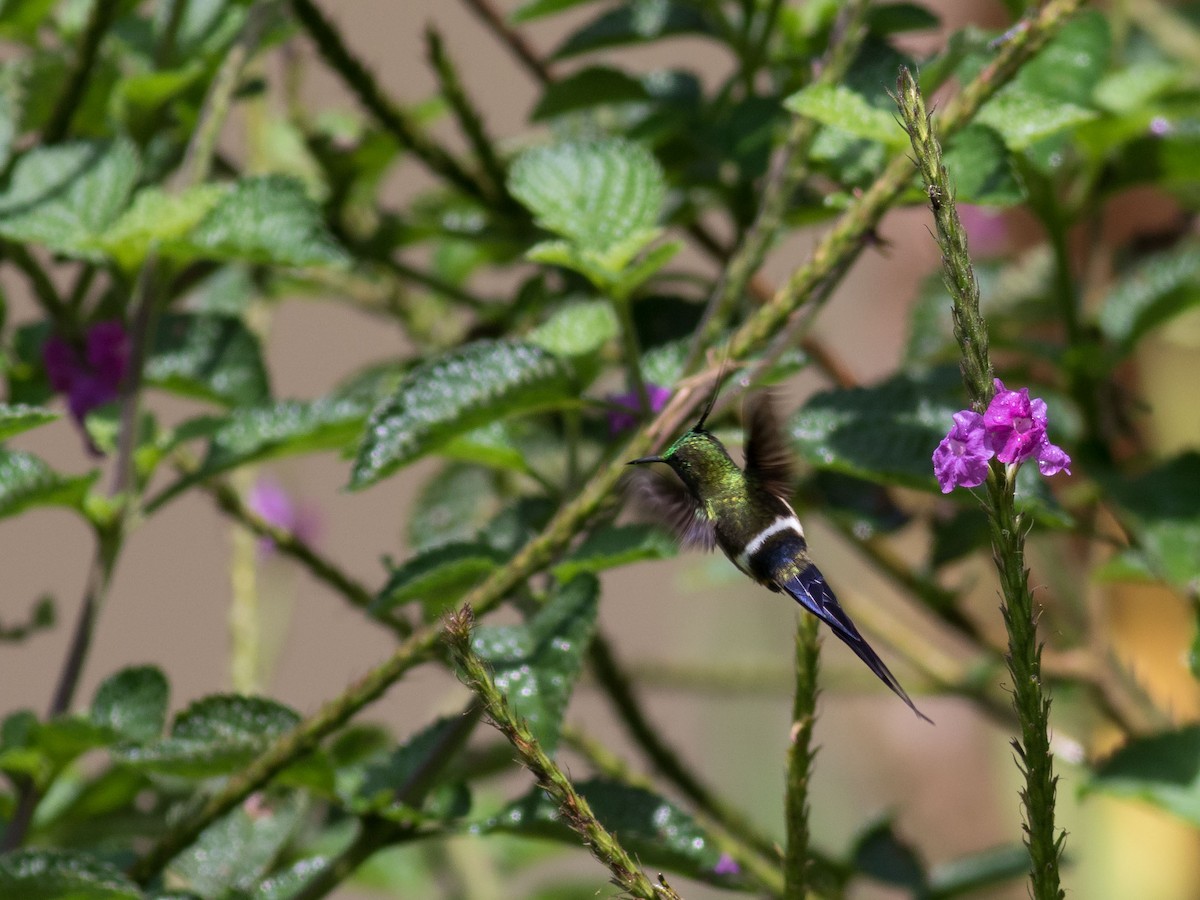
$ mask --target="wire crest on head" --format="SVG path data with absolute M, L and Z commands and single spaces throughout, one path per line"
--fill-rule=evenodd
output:
M 713 409 L 718 398 L 721 387 L 729 362 L 727 354 L 722 362 L 711 391 L 701 414 L 692 431 L 703 431 L 707 420 Z

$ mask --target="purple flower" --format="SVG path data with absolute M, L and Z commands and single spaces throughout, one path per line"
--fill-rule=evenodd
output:
M 731 876 L 740 874 L 741 870 L 737 862 L 728 853 L 722 853 L 713 870 L 714 874 Z
M 51 335 L 42 347 L 42 357 L 48 378 L 55 391 L 66 394 L 69 409 L 73 417 L 81 426 L 89 412 L 117 399 L 128 368 L 131 348 L 128 336 L 122 323 L 117 321 L 95 323 L 86 333 L 82 357 L 77 347 L 58 335 Z
M 938 446 L 933 455 L 934 471 L 943 493 L 948 493 L 956 487 L 976 487 L 986 480 L 988 468 L 987 464 L 994 452 L 987 444 L 987 436 L 984 417 L 970 410 L 964 410 L 954 414 L 954 425 L 946 437 Z
M 612 395 L 608 398 L 613 404 L 624 407 L 631 412 L 613 410 L 608 413 L 610 435 L 616 435 L 634 428 L 638 425 L 638 412 L 640 408 L 640 398 L 636 392 L 629 392 L 624 394 Z M 651 412 L 657 413 L 664 407 L 672 395 L 672 390 L 648 383 L 646 387 Z
M 967 233 L 972 253 L 981 256 L 997 256 L 1007 248 L 1009 241 L 1009 232 L 1007 220 L 1004 213 L 993 209 L 969 204 L 958 204 L 958 210 L 961 222 Z
M 312 509 L 297 503 L 279 483 L 270 478 L 263 477 L 256 482 L 250 491 L 247 503 L 249 509 L 269 524 L 290 532 L 304 543 L 312 543 L 317 538 L 319 527 L 318 518 Z M 276 548 L 271 538 L 263 537 L 259 543 L 259 554 L 264 558 L 272 554 Z
M 944 494 L 956 487 L 973 487 L 983 483 L 987 475 L 987 461 L 994 455 L 1002 463 L 1015 466 L 1029 459 L 1036 459 L 1042 475 L 1051 476 L 1063 471 L 1070 475 L 1070 457 L 1059 447 L 1049 442 L 1046 432 L 1047 408 L 1043 400 L 1029 397 L 1028 389 L 1008 390 L 999 379 L 995 379 L 996 392 L 983 416 L 965 409 L 954 415 L 955 425 L 935 451 L 933 457 L 935 474 Z

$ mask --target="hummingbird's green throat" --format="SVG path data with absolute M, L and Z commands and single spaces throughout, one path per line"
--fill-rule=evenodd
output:
M 787 498 L 792 492 L 791 456 L 782 437 L 769 394 L 760 392 L 747 405 L 745 431 L 745 469 L 739 468 L 720 441 L 704 427 L 715 401 L 715 391 L 695 426 L 680 437 L 660 455 L 630 460 L 629 465 L 665 463 L 679 479 L 646 475 L 637 482 L 643 503 L 675 531 L 683 544 L 709 550 L 718 545 L 739 569 L 772 591 L 786 593 L 827 624 L 891 690 L 927 722 L 889 670 L 852 623 L 810 557 L 803 529 Z

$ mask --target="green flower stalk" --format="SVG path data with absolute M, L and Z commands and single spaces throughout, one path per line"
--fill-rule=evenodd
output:
M 1036 615 L 1024 560 L 1024 534 L 1027 527 L 1014 507 L 1016 463 L 1002 463 L 1001 454 L 989 460 L 986 471 L 987 509 L 995 562 L 999 573 L 1003 602 L 1001 609 L 1009 637 L 1007 662 L 1013 681 L 1013 700 L 1020 723 L 1021 736 L 1012 742 L 1026 783 L 1021 793 L 1025 817 L 1026 844 L 1030 857 L 1031 895 L 1037 900 L 1056 900 L 1065 896 L 1059 882 L 1059 861 L 1065 834 L 1055 828 L 1056 779 L 1049 744 L 1049 700 L 1041 679 L 1041 646 L 1036 635 Z M 955 334 L 961 349 L 963 378 L 974 409 L 978 414 L 989 408 L 996 389 L 989 357 L 987 327 L 979 309 L 979 289 L 969 257 L 966 234 L 955 207 L 952 187 L 942 161 L 941 150 L 917 83 L 907 69 L 900 70 L 896 98 L 933 211 L 946 282 L 952 298 Z
M 447 618 L 444 631 L 445 639 L 461 678 L 479 696 L 488 717 L 513 745 L 523 763 L 534 775 L 539 785 L 557 804 L 564 823 L 578 833 L 591 853 L 611 871 L 614 883 L 633 896 L 649 900 L 678 900 L 678 896 L 661 878 L 657 886 L 652 883 L 613 836 L 595 817 L 586 801 L 559 767 L 545 752 L 524 723 L 515 717 L 484 663 L 470 648 L 474 617 L 470 606 L 466 606 Z
M 817 683 L 819 663 L 819 621 L 813 616 L 800 616 L 797 623 L 795 661 L 795 689 L 792 726 L 787 754 L 787 779 L 785 805 L 787 840 L 785 860 L 785 899 L 790 900 L 803 900 L 809 892 L 809 868 L 810 842 L 808 790 L 815 753 L 812 738 L 816 715 Z

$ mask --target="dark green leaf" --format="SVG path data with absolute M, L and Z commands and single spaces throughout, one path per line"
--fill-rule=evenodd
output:
M 541 121 L 568 113 L 614 103 L 643 102 L 649 100 L 651 96 L 640 80 L 620 70 L 602 66 L 593 66 L 552 82 L 547 86 L 541 98 L 531 115 L 532 121 Z
M 948 367 L 924 373 L 898 375 L 875 386 L 828 391 L 816 395 L 792 418 L 787 429 L 799 453 L 817 467 L 836 471 L 877 483 L 902 485 L 935 491 L 931 454 L 950 428 L 953 414 L 963 407 L 961 379 L 957 369 Z
M 250 891 L 265 873 L 302 824 L 309 803 L 298 791 L 284 796 L 257 794 L 208 827 L 192 845 L 173 859 L 168 870 L 168 880 L 204 897 L 229 897 L 233 891 Z
M 480 582 L 504 561 L 504 555 L 483 543 L 447 543 L 419 553 L 394 570 L 370 609 L 376 615 L 386 614 L 398 606 L 418 600 L 422 603 L 425 619 L 431 622 L 454 606 L 465 592 Z
M 88 488 L 97 477 L 97 472 L 81 476 L 64 476 L 55 472 L 39 458 L 29 453 L 0 448 L 0 518 L 16 515 L 30 508 L 51 505 L 60 505 L 81 511 Z
M 990 529 L 984 510 L 974 507 L 967 507 L 957 511 L 947 519 L 934 519 L 932 527 L 933 543 L 930 556 L 930 567 L 936 569 L 990 544 Z
M 6 440 L 18 434 L 55 420 L 59 418 L 59 414 L 49 409 L 23 404 L 12 405 L 0 403 L 0 441 Z
M 510 21 L 518 24 L 549 16 L 586 3 L 596 2 L 594 0 L 529 0 L 514 11 L 510 16 Z
M 1015 84 L 1009 84 L 985 104 L 976 118 L 976 123 L 988 126 L 996 131 L 1011 150 L 1025 150 L 1038 141 L 1094 119 L 1098 114 L 1082 106 L 1029 91 Z
M 955 198 L 960 202 L 992 206 L 1009 206 L 1021 203 L 1025 195 L 1012 169 L 1007 148 L 999 135 L 993 130 L 981 125 L 970 125 L 954 137 L 945 155 L 945 165 L 955 190 Z
M 331 864 L 329 857 L 320 855 L 305 858 L 292 863 L 282 871 L 276 872 L 261 881 L 252 895 L 252 900 L 290 900 L 298 894 L 305 885 Z
M 1200 725 L 1190 725 L 1177 730 L 1147 737 L 1135 737 L 1098 766 L 1086 789 L 1143 800 L 1177 815 L 1195 825 L 1200 826 Z
M 611 832 L 618 835 L 622 846 L 645 866 L 666 869 L 710 883 L 720 878 L 713 873 L 722 856 L 711 839 L 692 818 L 669 801 L 646 790 L 600 779 L 576 782 L 576 789 L 583 795 L 598 820 Z M 535 788 L 528 795 L 512 804 L 484 825 L 487 829 L 558 840 L 578 846 L 578 836 L 564 824 L 555 806 L 541 789 Z
M 0 642 L 19 642 L 25 639 L 35 632 L 51 628 L 55 624 L 57 615 L 54 600 L 48 594 L 38 599 L 26 621 L 16 625 L 6 624 L 0 620 Z
M 514 714 L 523 719 L 547 753 L 553 753 L 557 744 L 562 717 L 582 665 L 582 658 L 594 631 L 598 607 L 599 585 L 594 577 L 582 574 L 557 590 L 551 599 L 527 625 L 477 628 L 471 646 L 492 668 L 496 685 L 505 695 Z
M 447 458 L 517 472 L 529 472 L 529 466 L 516 442 L 509 423 L 502 421 L 493 422 L 454 438 L 440 449 L 441 454 Z
M 603 14 L 574 33 L 554 52 L 553 58 L 560 59 L 611 47 L 654 41 L 665 37 L 691 33 L 708 34 L 710 29 L 704 16 L 692 5 L 674 0 L 632 0 Z
M 1200 246 L 1191 241 L 1184 241 L 1178 246 L 1142 260 L 1129 271 L 1125 272 L 1104 298 L 1098 316 L 1098 323 L 1105 336 L 1119 347 L 1122 354 L 1129 352 L 1141 337 L 1156 326 L 1200 302 Z
M 82 852 L 59 850 L 40 849 L 36 850 L 19 850 L 0 857 L 0 897 L 23 900 L 142 900 L 143 893 L 114 866 Z
M 38 147 L 23 155 L 15 165 L 8 188 L 0 197 L 0 235 L 16 241 L 38 243 L 65 254 L 95 258 L 99 255 L 90 248 L 94 239 L 102 235 L 125 207 L 140 172 L 138 152 L 132 143 L 123 140 L 110 143 L 79 142 L 49 147 Z
M 911 891 L 913 896 L 923 896 L 927 890 L 927 880 L 922 862 L 912 848 L 894 833 L 891 822 L 885 820 L 871 827 L 857 838 L 853 852 L 852 863 L 855 870 L 873 879 Z
M 869 6 L 867 21 L 870 32 L 880 36 L 913 31 L 939 28 L 940 22 L 938 16 L 925 7 L 912 3 L 902 2 Z
M 418 552 L 449 543 L 472 540 L 496 510 L 497 504 L 495 476 L 481 467 L 454 463 L 443 468 L 427 481 L 419 496 L 409 523 L 408 536 L 409 545 Z
M 552 570 L 558 581 L 567 582 L 580 573 L 594 573 L 640 561 L 669 558 L 676 554 L 677 546 L 675 540 L 660 529 L 650 525 L 633 524 L 631 525 L 607 526 L 593 532 Z
M 543 349 L 528 343 L 478 341 L 420 365 L 406 376 L 394 394 L 378 406 L 371 415 L 353 467 L 350 486 L 355 489 L 368 486 L 423 455 L 436 450 L 454 438 L 490 422 L 520 413 L 527 413 L 570 402 L 576 396 L 566 365 Z
M 469 736 L 477 716 L 467 718 L 462 714 L 438 719 L 381 759 L 344 778 L 338 790 L 355 814 L 376 813 L 387 814 L 393 818 L 417 817 L 424 800 L 433 786 L 437 775 L 450 762 Z
M 979 890 L 997 885 L 1010 880 L 1026 876 L 1029 869 L 1029 857 L 1027 849 L 1019 844 L 1010 844 L 972 854 L 937 865 L 929 872 L 930 890 L 930 900 L 949 900 L 956 897 L 972 895 Z
M 534 215 L 538 225 L 565 238 L 581 250 L 606 255 L 620 249 L 630 257 L 658 234 L 657 224 L 666 190 L 663 172 L 653 154 L 640 145 L 619 139 L 596 141 L 574 141 L 530 149 L 517 158 L 509 173 L 509 189 Z
M 259 754 L 271 740 L 291 730 L 301 719 L 294 711 L 269 699 L 232 695 L 214 695 L 195 702 L 176 718 L 169 736 L 140 746 L 126 746 L 113 754 L 124 763 L 144 770 L 192 778 L 206 778 L 235 772 Z
M 148 741 L 161 735 L 166 720 L 169 686 L 161 670 L 153 666 L 128 667 L 108 678 L 99 686 L 91 707 L 90 716 L 93 723 L 133 741 Z
M 343 265 L 348 258 L 327 232 L 319 207 L 306 195 L 303 185 L 294 178 L 277 175 L 248 177 L 240 181 L 224 196 L 187 237 L 170 248 L 172 255 L 230 261 L 241 261 L 297 267 Z
M 150 384 L 184 395 L 228 405 L 247 406 L 265 403 L 269 397 L 269 388 L 258 339 L 239 319 L 220 315 L 199 315 L 187 313 L 167 313 L 160 318 L 152 352 L 147 361 L 145 377 Z
M 1136 552 L 1145 559 L 1151 572 L 1186 590 L 1195 590 L 1200 573 L 1196 564 L 1200 557 L 1200 454 L 1189 451 L 1136 478 L 1124 478 L 1117 475 L 1100 475 L 1099 480 L 1107 487 L 1111 497 L 1125 512 L 1136 538 Z
M 1177 65 L 1158 59 L 1132 63 L 1105 76 L 1095 87 L 1094 98 L 1098 105 L 1115 114 L 1131 114 L 1144 109 L 1164 93 L 1177 86 L 1185 76 L 1185 69 Z
M 1085 107 L 1091 104 L 1094 90 L 1107 69 L 1112 50 L 1112 41 L 1108 21 L 1100 11 L 1086 10 L 1071 18 L 1033 59 L 1021 68 L 1016 80 L 1021 87 L 1049 98 Z

